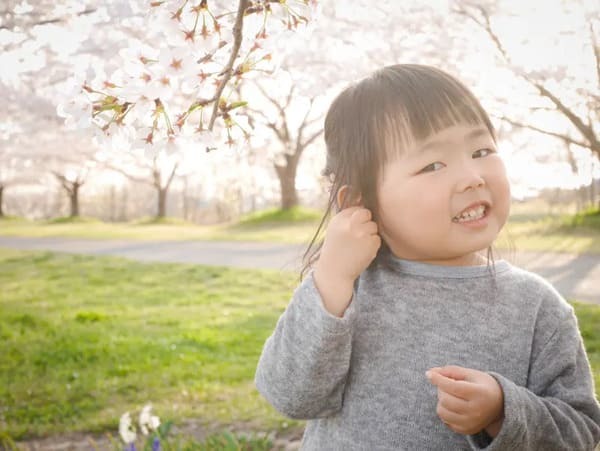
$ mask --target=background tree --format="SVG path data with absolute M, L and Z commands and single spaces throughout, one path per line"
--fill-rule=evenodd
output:
M 251 109 L 256 120 L 271 131 L 279 144 L 279 149 L 272 158 L 272 164 L 279 181 L 281 194 L 280 201 L 280 208 L 284 211 L 296 206 L 299 202 L 296 188 L 296 178 L 299 161 L 304 151 L 322 135 L 322 112 L 317 113 L 316 118 L 314 111 L 315 98 L 302 96 L 295 93 L 297 89 L 289 78 L 278 77 L 276 89 L 271 88 L 269 93 L 259 81 L 253 85 L 260 93 L 262 98 L 268 102 L 269 106 L 265 105 L 259 110 Z M 282 96 L 276 96 L 275 92 L 283 90 L 287 91 L 284 101 L 280 100 Z M 275 83 L 270 83 L 272 87 Z
M 167 201 L 169 190 L 175 177 L 180 164 L 178 160 L 171 159 L 170 163 L 165 163 L 157 156 L 150 161 L 142 158 L 125 158 L 129 164 L 125 163 L 123 158 L 118 159 L 119 163 L 127 168 L 116 166 L 116 161 L 112 160 L 110 164 L 106 164 L 106 167 L 121 174 L 131 181 L 137 183 L 145 184 L 152 187 L 155 191 L 156 195 L 156 208 L 155 219 L 162 219 L 166 217 L 167 211 Z
M 548 1 L 536 14 L 544 20 L 527 21 L 538 2 L 510 5 L 505 1 L 474 2 L 458 0 L 452 3 L 457 13 L 453 14 L 443 2 L 413 1 L 406 2 L 353 0 L 349 3 L 323 2 L 323 12 L 309 40 L 269 42 L 272 59 L 291 78 L 294 89 L 286 91 L 271 75 L 257 71 L 243 72 L 248 68 L 235 62 L 229 81 L 244 92 L 240 98 L 229 97 L 218 119 L 230 121 L 232 128 L 222 128 L 220 137 L 228 157 L 218 163 L 212 157 L 193 166 L 198 173 L 191 173 L 188 183 L 205 187 L 202 192 L 236 206 L 228 209 L 227 217 L 278 200 L 283 207 L 282 194 L 296 190 L 295 178 L 314 181 L 311 193 L 303 192 L 300 199 L 316 199 L 316 193 L 324 192 L 317 175 L 323 153 L 323 142 L 319 135 L 295 158 L 299 130 L 310 101 L 314 100 L 302 135 L 305 141 L 320 130 L 329 99 L 345 85 L 386 64 L 413 62 L 439 66 L 464 80 L 492 113 L 510 149 L 513 133 L 533 138 L 510 155 L 530 156 L 526 163 L 548 168 L 553 165 L 571 166 L 580 178 L 591 173 L 585 152 L 592 152 L 584 132 L 592 132 L 597 140 L 598 106 L 597 5 L 586 11 L 583 2 Z M 141 56 L 146 49 L 142 44 L 148 36 L 142 19 L 147 9 L 141 1 L 108 0 L 100 6 L 95 2 L 38 1 L 29 6 L 26 2 L 11 0 L 0 5 L 0 96 L 7 101 L 0 111 L 0 124 L 19 123 L 19 131 L 0 129 L 0 177 L 9 164 L 21 175 L 37 176 L 38 165 L 25 166 L 25 153 L 48 159 L 50 150 L 41 153 L 32 146 L 15 145 L 26 135 L 63 158 L 66 151 L 59 146 L 46 146 L 46 131 L 63 134 L 65 130 L 47 121 L 48 116 L 56 113 L 52 107 L 68 88 L 67 76 L 91 66 L 94 70 L 82 78 L 112 94 L 118 65 L 123 73 L 149 69 L 134 58 L 124 64 L 118 49 L 129 49 L 128 57 Z M 179 58 L 175 51 L 162 56 L 157 52 L 157 71 L 147 73 L 157 81 L 169 81 L 170 86 L 153 85 L 150 89 L 169 112 L 172 128 L 179 128 L 179 104 L 171 99 L 181 94 L 198 96 L 180 76 L 169 77 L 169 65 Z M 127 141 L 148 139 L 150 128 L 133 133 L 113 125 L 99 135 L 95 147 L 111 150 L 107 162 L 127 151 Z M 236 113 L 247 99 L 252 109 L 266 114 L 250 114 L 258 139 L 249 143 L 237 123 L 246 128 L 243 116 Z M 202 154 L 215 143 L 191 133 L 196 137 L 181 147 L 182 154 Z M 131 175 L 147 179 L 146 185 L 153 186 L 152 164 L 155 149 L 136 156 L 147 161 L 146 173 L 135 170 Z M 251 84 L 238 84 L 237 71 L 245 76 L 253 73 L 270 99 L 259 92 L 250 97 Z M 513 70 L 513 66 L 550 93 L 574 114 L 570 119 L 547 95 Z M 86 195 L 97 190 L 89 184 L 108 179 L 100 177 L 103 167 L 96 167 L 86 187 Z M 212 111 L 208 106 L 191 111 L 187 120 L 197 124 L 202 110 L 206 120 Z M 509 64 L 487 31 L 484 13 L 488 15 L 490 27 L 509 59 Z M 547 146 L 535 129 L 550 131 L 546 136 L 555 138 L 557 145 Z M 539 180 L 525 174 L 517 182 L 541 188 Z M 160 167 L 162 186 L 168 181 L 173 166 Z M 170 140 L 157 140 L 161 152 L 172 152 Z M 160 109 L 154 100 L 147 103 L 149 117 Z M 548 15 L 555 10 L 565 10 L 559 22 Z M 200 173 L 201 165 L 210 166 L 210 180 Z M 181 163 L 171 181 L 171 190 L 183 168 Z M 129 172 L 130 167 L 115 160 L 113 164 Z M 288 206 L 297 195 L 284 194 Z M 82 116 L 71 115 L 70 123 L 81 121 Z M 517 158 L 508 158 L 508 165 L 520 164 Z M 282 142 L 285 132 L 286 121 L 290 139 Z M 586 67 L 583 78 L 574 67 Z M 250 186 L 257 194 L 248 201 Z M 220 59 L 221 68 L 226 67 L 227 59 Z M 214 95 L 208 88 L 205 100 Z M 577 128 L 575 115 L 584 127 Z M 89 141 L 80 148 L 93 148 Z M 251 68 L 255 60 L 245 60 Z M 458 11 L 465 9 L 473 18 Z M 228 110 L 236 102 L 240 107 Z M 553 183 L 563 183 L 555 176 Z
M 578 55 L 577 64 L 573 64 L 573 57 L 563 64 L 558 57 L 535 64 L 523 59 L 521 49 L 536 40 L 536 30 L 531 29 L 531 23 L 526 27 L 512 27 L 510 34 L 521 33 L 518 46 L 512 38 L 512 45 L 507 44 L 507 36 L 500 31 L 500 26 L 507 18 L 499 2 L 480 4 L 464 1 L 455 4 L 454 12 L 469 19 L 471 23 L 484 32 L 501 60 L 502 64 L 528 86 L 537 99 L 527 99 L 529 107 L 523 108 L 520 114 L 502 114 L 498 117 L 511 126 L 528 129 L 554 138 L 565 147 L 566 157 L 573 169 L 577 166 L 574 157 L 574 148 L 586 149 L 597 162 L 600 157 L 600 136 L 598 128 L 600 117 L 600 8 L 593 8 L 580 1 L 564 3 L 552 2 L 543 5 L 539 4 L 521 5 L 531 12 L 537 7 L 546 9 L 538 12 L 545 16 L 554 14 L 562 20 L 550 21 L 538 20 L 536 27 L 545 28 L 544 46 L 557 54 L 564 52 L 573 52 Z M 595 197 L 593 174 L 590 185 L 592 205 Z M 596 208 L 600 208 L 600 197 Z

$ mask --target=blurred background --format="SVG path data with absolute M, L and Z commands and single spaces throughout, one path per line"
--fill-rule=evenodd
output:
M 242 86 L 252 111 L 254 140 L 232 154 L 204 152 L 200 143 L 192 143 L 170 159 L 153 168 L 149 162 L 128 158 L 127 152 L 107 151 L 88 128 L 87 134 L 68 130 L 55 108 L 65 100 L 66 83 L 73 74 L 92 61 L 110 74 L 110 55 L 140 35 L 121 14 L 134 14 L 111 3 L 106 5 L 60 2 L 20 2 L 9 0 L 2 8 L 0 89 L 3 101 L 0 134 L 0 189 L 3 215 L 45 220 L 78 215 L 110 222 L 126 222 L 145 217 L 174 217 L 200 225 L 238 220 L 242 215 L 270 207 L 289 208 L 296 205 L 321 208 L 326 193 L 320 175 L 324 160 L 324 142 L 319 132 L 330 100 L 342 87 L 383 65 L 408 62 L 436 65 L 462 79 L 475 93 L 492 116 L 499 133 L 500 145 L 511 179 L 514 199 L 518 202 L 536 200 L 535 208 L 544 213 L 578 212 L 600 203 L 598 148 L 599 75 L 598 62 L 598 4 L 592 1 L 472 2 L 422 1 L 396 2 L 323 2 L 310 37 L 287 54 L 278 77 L 256 76 Z

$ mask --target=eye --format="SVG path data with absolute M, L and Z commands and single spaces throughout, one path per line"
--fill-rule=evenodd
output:
M 436 171 L 445 167 L 444 163 L 439 162 L 435 162 L 428 165 L 419 171 L 419 173 L 423 173 Z
M 480 149 L 472 153 L 473 158 L 479 158 L 487 156 L 495 152 L 493 149 L 489 149 L 485 148 L 486 149 Z

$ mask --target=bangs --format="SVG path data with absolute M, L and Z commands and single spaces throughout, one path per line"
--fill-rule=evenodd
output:
M 409 148 L 422 142 L 432 135 L 454 125 L 484 126 L 495 141 L 495 132 L 488 116 L 478 101 L 468 89 L 443 72 L 439 71 L 431 72 L 431 67 L 427 73 L 399 73 L 395 71 L 380 74 L 390 84 L 383 90 L 388 94 L 382 100 L 381 116 L 376 121 L 373 139 L 380 141 L 378 145 L 383 149 L 380 168 L 389 160 L 392 160 L 403 154 Z

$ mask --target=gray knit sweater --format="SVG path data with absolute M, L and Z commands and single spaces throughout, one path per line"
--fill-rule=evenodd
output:
M 302 443 L 302 450 L 490 450 L 591 451 L 600 440 L 600 406 L 595 396 L 591 370 L 572 307 L 544 279 L 502 261 L 496 262 L 494 275 L 489 267 L 459 267 L 437 266 L 392 258 L 388 267 L 374 266 L 362 273 L 356 284 L 351 304 L 340 319 L 325 310 L 311 274 L 302 282 L 263 348 L 255 376 L 256 389 L 278 410 L 291 418 L 308 419 Z M 447 427 L 436 414 L 437 388 L 425 378 L 426 369 L 446 365 L 457 365 L 487 372 L 498 380 L 504 394 L 504 422 L 500 432 L 493 440 L 484 432 L 467 436 L 456 433 Z

